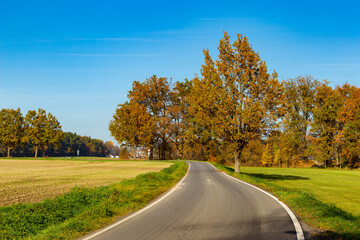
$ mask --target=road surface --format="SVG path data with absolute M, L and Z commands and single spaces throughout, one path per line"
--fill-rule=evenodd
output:
M 201 239 L 211 240 L 216 239 L 257 239 L 275 240 L 286 239 L 297 239 L 295 228 L 289 215 L 281 205 L 275 199 L 252 187 L 231 178 L 218 171 L 209 164 L 201 162 L 189 162 L 190 166 L 189 172 L 185 179 L 176 187 L 172 193 L 146 210 L 113 228 L 103 232 L 97 236 L 91 235 L 90 239 L 127 239 L 131 240 L 142 239 L 150 240 L 155 239 L 163 240 L 188 239 L 194 240 Z

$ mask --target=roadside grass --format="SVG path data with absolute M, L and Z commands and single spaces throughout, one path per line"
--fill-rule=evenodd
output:
M 2 206 L 19 203 L 34 203 L 42 201 L 48 198 L 52 198 L 68 192 L 76 186 L 81 187 L 95 187 L 107 185 L 121 181 L 121 180 L 135 177 L 139 174 L 149 172 L 158 171 L 171 165 L 169 162 L 141 161 L 105 161 L 78 161 L 74 160 L 70 161 L 55 160 L 32 160 L 0 159 L 0 206 Z
M 138 175 L 135 179 L 126 180 L 107 186 L 92 188 L 84 188 L 76 187 L 70 192 L 52 199 L 48 199 L 40 203 L 30 204 L 19 204 L 10 206 L 0 207 L 0 239 L 73 239 L 78 238 L 90 232 L 105 226 L 113 221 L 120 216 L 124 216 L 145 206 L 152 200 L 172 187 L 185 175 L 188 165 L 184 162 L 175 162 L 171 166 L 156 173 L 155 172 Z
M 211 164 L 230 175 L 266 190 L 273 194 L 286 204 L 306 223 L 323 231 L 312 238 L 317 239 L 334 239 L 338 240 L 347 239 L 360 239 L 360 209 L 359 192 L 360 172 L 356 171 L 313 169 L 255 168 L 242 167 L 240 174 L 235 173 L 233 168 L 214 163 Z

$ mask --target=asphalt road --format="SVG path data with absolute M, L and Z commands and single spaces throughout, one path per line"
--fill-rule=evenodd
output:
M 219 172 L 209 164 L 200 162 L 189 162 L 191 166 L 188 174 L 182 183 L 170 194 L 152 207 L 115 227 L 90 239 L 127 239 L 131 240 L 142 239 L 164 239 L 168 240 L 181 239 L 204 239 L 208 240 L 217 239 L 264 239 L 268 240 L 297 239 L 296 232 L 292 221 L 285 209 L 275 200 L 261 191 L 232 179 Z

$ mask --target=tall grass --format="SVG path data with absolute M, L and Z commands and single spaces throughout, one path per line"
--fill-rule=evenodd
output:
M 289 186 L 285 187 L 279 185 L 266 179 L 263 174 L 253 174 L 235 173 L 233 169 L 213 162 L 214 166 L 230 175 L 266 190 L 272 193 L 285 203 L 306 223 L 318 229 L 322 230 L 322 232 L 315 235 L 312 239 L 333 239 L 337 240 L 352 239 L 360 239 L 360 220 L 359 216 L 356 216 L 349 212 L 343 210 L 335 205 L 320 201 L 311 192 L 297 189 Z M 287 174 L 286 178 L 295 177 Z
M 187 168 L 186 162 L 178 162 L 165 169 L 156 173 L 152 173 L 142 174 L 133 179 L 121 181 L 120 183 L 102 187 L 94 188 L 82 188 L 76 187 L 70 193 L 51 199 L 46 200 L 40 203 L 30 204 L 19 204 L 0 208 L 0 239 L 72 239 L 80 237 L 90 232 L 106 225 L 114 221 L 116 217 L 122 216 L 132 212 L 145 206 L 152 200 L 169 189 L 180 179 L 184 176 Z

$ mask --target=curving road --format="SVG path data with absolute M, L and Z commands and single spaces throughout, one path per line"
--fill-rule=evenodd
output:
M 159 202 L 155 203 L 152 207 L 125 221 L 117 226 L 102 232 L 97 236 L 91 235 L 85 239 L 127 239 L 131 240 L 140 239 L 183 239 L 204 239 L 208 240 L 215 239 L 261 239 L 272 240 L 289 239 L 296 240 L 297 236 L 293 223 L 287 212 L 275 199 L 252 187 L 226 176 L 207 163 L 197 162 L 189 162 L 190 166 L 189 172 L 185 179 L 175 188 L 173 192 Z

